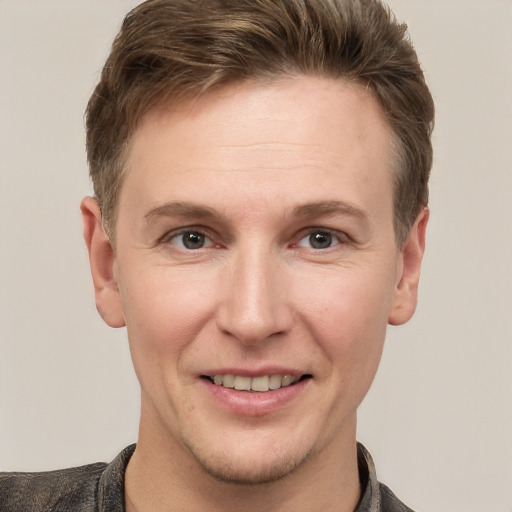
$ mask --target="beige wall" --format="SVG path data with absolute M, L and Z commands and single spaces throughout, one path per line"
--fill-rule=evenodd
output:
M 382 366 L 360 415 L 360 438 L 374 454 L 380 478 L 419 511 L 510 512 L 512 508 L 512 324 L 512 3 L 508 0 L 391 0 L 398 17 L 407 21 L 437 103 L 436 156 L 432 182 L 432 218 L 417 317 L 406 327 L 390 329 Z M 138 388 L 131 369 L 124 332 L 107 329 L 96 314 L 81 233 L 78 205 L 80 198 L 90 191 L 83 147 L 83 110 L 122 14 L 136 1 L 0 0 L 0 469 L 47 469 L 109 459 L 137 436 Z

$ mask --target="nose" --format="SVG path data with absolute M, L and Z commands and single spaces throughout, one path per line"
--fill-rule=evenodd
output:
M 234 337 L 246 345 L 254 345 L 287 332 L 292 324 L 292 317 L 290 305 L 287 300 L 288 289 L 282 268 L 269 251 L 256 248 L 249 248 L 245 251 L 241 251 L 231 259 L 221 278 L 223 282 L 221 303 L 217 313 L 217 321 L 218 327 L 223 333 Z

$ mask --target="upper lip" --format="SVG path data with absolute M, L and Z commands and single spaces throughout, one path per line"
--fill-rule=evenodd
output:
M 202 376 L 212 377 L 216 375 L 226 375 L 228 374 L 237 376 L 256 377 L 268 375 L 270 376 L 275 375 L 283 375 L 281 376 L 289 375 L 298 378 L 310 374 L 306 371 L 305 371 L 279 366 L 268 366 L 264 367 L 254 368 L 249 369 L 247 368 L 225 367 L 213 369 L 209 369 L 199 374 Z

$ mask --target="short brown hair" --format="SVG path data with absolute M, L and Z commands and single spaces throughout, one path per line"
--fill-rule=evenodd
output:
M 405 25 L 397 22 L 390 10 L 377 0 L 148 0 L 135 8 L 126 16 L 87 108 L 86 116 L 88 160 L 95 193 L 101 209 L 105 230 L 114 244 L 116 209 L 123 176 L 124 160 L 130 140 L 143 115 L 159 102 L 200 94 L 212 88 L 244 80 L 274 78 L 289 74 L 318 75 L 360 83 L 375 95 L 397 140 L 397 157 L 394 190 L 394 221 L 397 243 L 401 245 L 420 210 L 428 202 L 428 180 L 432 163 L 431 135 L 434 117 L 434 105 Z

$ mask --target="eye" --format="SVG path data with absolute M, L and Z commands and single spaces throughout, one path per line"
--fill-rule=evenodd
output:
M 300 240 L 297 245 L 300 247 L 312 248 L 316 250 L 326 249 L 339 244 L 340 240 L 338 236 L 327 230 L 316 230 L 311 232 Z
M 174 234 L 167 242 L 176 246 L 181 249 L 190 250 L 195 250 L 202 249 L 207 247 L 211 247 L 213 243 L 207 235 L 199 231 L 195 230 L 189 230 Z

